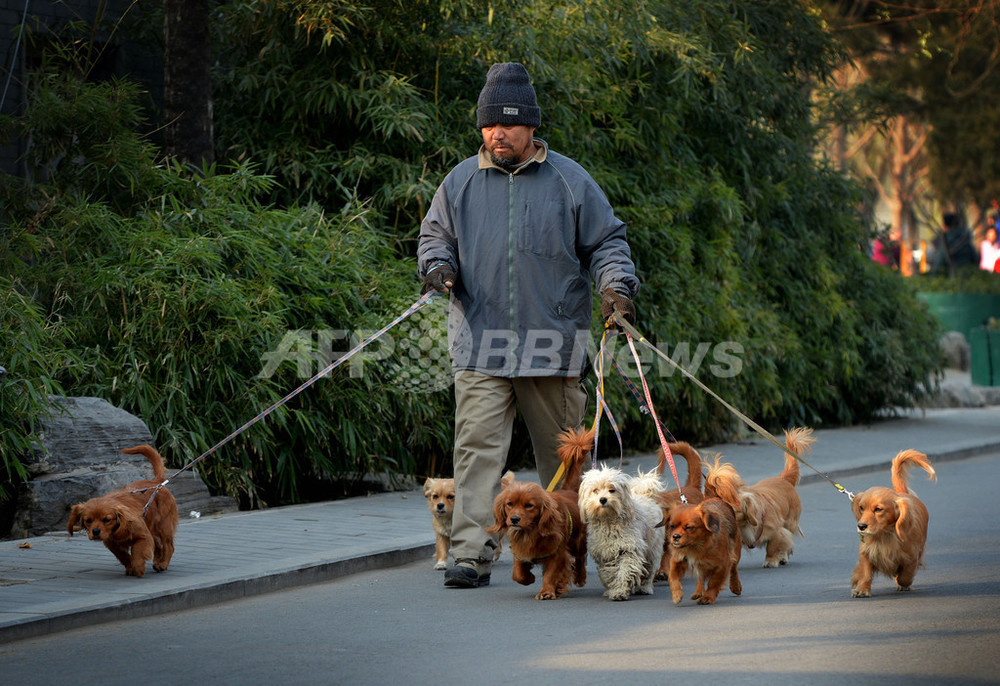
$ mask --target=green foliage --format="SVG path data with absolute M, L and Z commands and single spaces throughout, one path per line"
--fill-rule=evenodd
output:
M 173 467 L 187 463 L 320 370 L 313 347 L 261 375 L 266 362 L 290 330 L 316 331 L 373 329 L 406 297 L 413 298 L 413 261 L 393 258 L 391 240 L 373 224 L 374 211 L 354 202 L 331 214 L 312 204 L 286 211 L 262 205 L 258 200 L 273 184 L 246 162 L 224 172 L 212 168 L 194 176 L 177 166 L 153 166 L 153 151 L 125 128 L 113 128 L 105 140 L 77 150 L 72 165 L 53 165 L 48 183 L 30 185 L 9 177 L 1 179 L 0 192 L 11 222 L 0 236 L 1 263 L 18 281 L 2 312 L 17 320 L 4 330 L 23 331 L 10 345 L 8 368 L 32 382 L 19 397 L 5 392 L 14 382 L 4 382 L 2 402 L 20 402 L 3 421 L 30 423 L 41 397 L 58 383 L 76 395 L 98 395 L 144 419 Z M 202 463 L 199 468 L 211 486 L 252 503 L 280 503 L 310 497 L 318 482 L 354 480 L 388 470 L 413 473 L 417 458 L 440 441 L 444 426 L 402 390 L 380 382 L 370 365 L 358 379 L 343 372 L 324 379 Z M 119 106 L 130 110 L 127 94 L 64 79 L 57 86 L 72 98 L 102 102 L 111 120 Z M 2 440 L 5 465 L 14 473 L 31 434 L 24 431 Z M 110 148 L 135 150 L 114 175 L 104 166 L 101 151 Z M 72 348 L 73 364 L 52 367 L 39 364 L 49 352 Z M 54 145 L 41 127 L 31 129 L 40 146 Z M 400 436 L 400 423 L 424 427 L 408 437 Z M 31 110 L 25 121 L 54 121 Z M 69 116 L 60 133 L 82 124 Z M 130 180 L 149 179 L 137 193 Z M 95 170 L 85 185 L 80 169 Z
M 705 380 L 756 418 L 775 427 L 796 423 L 847 423 L 870 418 L 888 406 L 909 403 L 933 383 L 938 364 L 927 314 L 897 276 L 878 269 L 859 249 L 869 234 L 851 208 L 859 205 L 857 192 L 813 158 L 815 113 L 810 98 L 844 57 L 813 9 L 792 0 L 740 3 L 706 0 L 690 3 L 604 1 L 485 4 L 464 1 L 403 3 L 381 0 L 353 4 L 347 31 L 341 2 L 289 2 L 230 5 L 246 46 L 219 70 L 222 97 L 216 101 L 226 153 L 267 159 L 267 169 L 288 189 L 278 193 L 288 203 L 307 196 L 330 206 L 357 192 L 373 199 L 410 253 L 421 214 L 438 182 L 455 161 L 474 152 L 480 141 L 474 126 L 475 102 L 487 67 L 494 61 L 522 60 L 531 73 L 543 115 L 538 135 L 588 167 L 626 221 L 643 288 L 638 300 L 641 329 L 664 350 L 681 357 L 700 343 L 742 345 L 741 373 Z M 705 441 L 726 437 L 737 427 L 725 410 L 679 375 L 657 366 L 651 380 L 665 419 L 677 435 Z M 653 443 L 653 428 L 642 420 L 624 386 L 611 381 L 610 397 L 644 449 Z M 299 162 L 315 152 L 325 167 L 308 178 L 275 156 L 292 150 Z M 392 78 L 405 89 L 379 107 L 363 94 Z M 398 120 L 394 129 L 378 129 L 384 117 Z M 292 77 L 292 89 L 277 88 Z M 710 377 L 709 360 L 699 370 Z
M 956 270 L 955 276 L 922 274 L 911 279 L 909 284 L 915 292 L 936 293 L 1000 294 L 1000 275 L 982 270 L 976 266 L 968 266 Z
M 815 159 L 813 93 L 842 57 L 811 9 L 795 0 L 636 2 L 622 0 L 483 3 L 476 0 L 273 0 L 219 4 L 215 19 L 217 158 L 233 165 L 196 175 L 154 161 L 155 151 L 125 130 L 137 127 L 119 83 L 105 87 L 103 102 L 118 101 L 114 113 L 88 103 L 98 122 L 64 111 L 70 130 L 91 126 L 86 143 L 37 123 L 32 134 L 48 147 L 38 161 L 52 176 L 32 180 L 29 194 L 11 180 L 0 180 L 10 219 L 3 263 L 39 305 L 42 324 L 63 328 L 81 362 L 52 373 L 71 392 L 100 395 L 144 417 L 175 464 L 198 454 L 304 380 L 296 361 L 313 371 L 309 336 L 273 376 L 258 376 L 269 355 L 299 340 L 289 331 L 377 328 L 417 295 L 412 276 L 417 227 L 437 184 L 456 161 L 474 153 L 480 142 L 473 115 L 486 70 L 493 61 L 519 60 L 527 64 L 543 108 L 539 133 L 552 147 L 582 162 L 604 189 L 629 227 L 630 242 L 642 282 L 638 327 L 662 350 L 678 361 L 694 355 L 702 342 L 711 354 L 695 369 L 702 380 L 767 427 L 863 422 L 890 407 L 909 404 L 933 383 L 939 364 L 930 316 L 898 275 L 873 264 L 859 247 L 870 234 L 853 210 L 859 203 L 856 189 Z M 310 496 L 308 484 L 390 469 L 407 473 L 447 472 L 452 416 L 450 393 L 408 393 L 393 376 L 390 363 L 366 364 L 364 375 L 322 380 L 203 463 L 211 483 L 248 501 L 284 502 Z M 676 437 L 699 443 L 731 438 L 738 420 L 677 372 L 643 352 L 657 410 Z M 655 442 L 653 427 L 609 369 L 609 399 L 629 447 L 648 450 Z M 87 102 L 94 91 L 54 80 L 48 86 L 69 102 Z M 62 165 L 41 164 L 58 146 L 79 145 Z M 527 454 L 522 433 L 514 447 L 514 463 Z M 718 351 L 733 351 L 728 374 Z M 616 360 L 629 357 L 616 339 Z M 34 110 L 23 121 L 47 120 Z
M 8 276 L 0 276 L 0 347 L 0 364 L 7 372 L 0 380 L 0 458 L 4 471 L 0 476 L 0 499 L 10 496 L 9 487 L 28 477 L 23 461 L 34 446 L 34 440 L 39 421 L 53 411 L 49 398 L 63 392 L 56 378 L 63 367 L 80 362 L 67 348 L 66 329 L 57 322 L 48 322 L 38 306 L 24 291 L 24 284 Z M 0 264 L 3 260 L 5 243 L 0 233 Z

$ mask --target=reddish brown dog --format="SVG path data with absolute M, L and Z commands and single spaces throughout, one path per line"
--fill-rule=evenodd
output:
M 916 465 L 927 471 L 931 480 L 936 479 L 936 475 L 926 455 L 915 450 L 906 450 L 897 454 L 892 463 L 891 470 L 892 489 L 881 487 L 870 488 L 858 494 L 851 503 L 857 522 L 857 530 L 860 536 L 859 560 L 851 579 L 852 597 L 870 597 L 873 577 L 877 572 L 895 579 L 898 591 L 909 591 L 917 570 L 921 565 L 927 534 L 929 516 L 926 506 L 908 489 L 906 477 L 909 466 Z
M 587 528 L 579 516 L 578 495 L 583 460 L 593 442 L 592 432 L 577 430 L 562 435 L 559 455 L 566 468 L 566 475 L 561 488 L 550 492 L 533 482 L 514 482 L 504 488 L 494 501 L 495 524 L 486 531 L 507 536 L 514 559 L 512 579 L 522 585 L 530 585 L 536 580 L 531 570 L 536 563 L 542 566 L 542 588 L 536 596 L 538 600 L 556 599 L 565 594 L 573 581 L 579 588 L 586 584 Z
M 166 479 L 162 457 L 151 445 L 141 445 L 121 451 L 126 454 L 143 454 L 153 466 L 154 480 L 138 480 L 123 488 L 74 506 L 66 527 L 71 536 L 77 524 L 86 531 L 90 540 L 102 541 L 125 568 L 126 575 L 141 577 L 145 574 L 146 561 L 152 559 L 154 571 L 161 572 L 167 569 L 174 551 L 174 537 L 178 522 L 176 502 L 172 494 L 164 487 L 157 492 L 144 516 L 143 511 L 152 494 L 152 490 L 139 493 L 132 492 L 141 489 L 152 489 Z
M 670 556 L 669 581 L 673 603 L 678 604 L 683 598 L 682 579 L 690 564 L 697 578 L 696 590 L 690 597 L 699 604 L 714 604 L 719 593 L 728 579 L 731 593 L 740 596 L 742 589 L 738 568 L 742 547 L 742 541 L 735 514 L 731 506 L 720 499 L 710 498 L 697 505 L 684 504 L 674 507 L 668 523 L 667 538 L 670 542 Z
M 653 494 L 664 512 L 664 522 L 668 521 L 674 507 L 681 504 L 685 501 L 689 504 L 699 504 L 705 499 L 702 490 L 702 460 L 700 454 L 687 442 L 668 443 L 668 447 L 672 455 L 679 454 L 685 458 L 687 469 L 687 478 L 684 486 Z M 670 537 L 666 536 L 664 542 L 664 552 L 659 569 L 656 574 L 655 579 L 660 581 L 669 579 L 670 551 Z M 661 475 L 665 472 L 666 456 L 661 446 L 658 452 L 658 464 L 656 472 Z

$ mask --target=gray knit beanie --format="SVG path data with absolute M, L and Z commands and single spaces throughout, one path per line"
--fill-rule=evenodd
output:
M 530 82 L 527 71 L 521 63 L 499 63 L 491 66 L 488 72 L 485 84 L 478 98 L 477 119 L 477 129 L 500 124 L 505 126 L 522 125 L 538 127 L 540 123 L 540 109 L 537 105 L 535 92 Z

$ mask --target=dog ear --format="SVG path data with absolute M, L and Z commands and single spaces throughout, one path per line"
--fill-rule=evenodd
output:
M 433 487 L 434 482 L 434 478 L 427 478 L 423 486 L 423 495 L 425 498 L 429 496 Z
M 505 492 L 501 492 L 494 501 L 494 525 L 485 529 L 489 533 L 498 533 L 502 532 L 506 529 L 507 513 Z
M 120 505 L 116 505 L 113 510 L 117 520 L 116 526 L 124 529 L 130 533 L 140 531 L 145 527 L 144 515 L 141 513 L 136 513 L 124 506 Z
M 740 498 L 740 504 L 743 514 L 750 525 L 756 528 L 758 525 L 758 515 L 759 509 L 757 501 L 754 495 L 750 493 L 743 493 Z
M 75 526 L 82 516 L 82 506 L 79 504 L 73 506 L 70 515 L 67 526 L 67 530 L 70 536 L 73 535 Z
M 903 532 L 909 511 L 909 504 L 907 500 L 902 498 L 897 498 L 894 502 L 897 518 L 896 516 L 895 528 L 897 536 L 901 543 L 905 543 Z
M 721 526 L 721 521 L 717 514 L 708 510 L 702 509 L 702 521 L 705 528 L 713 533 L 719 533 Z
M 541 514 L 538 521 L 539 530 L 547 534 L 553 532 L 564 532 L 566 528 L 565 514 L 559 504 L 549 496 L 544 499 L 541 505 Z

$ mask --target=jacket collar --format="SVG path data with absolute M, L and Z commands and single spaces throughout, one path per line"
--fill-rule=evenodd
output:
M 536 153 L 512 173 L 517 174 L 534 163 L 543 163 L 547 157 L 547 145 L 544 140 L 535 137 L 533 140 L 536 147 Z M 481 145 L 478 155 L 478 165 L 479 169 L 487 169 L 491 168 L 496 169 L 504 173 L 511 173 L 506 170 L 493 163 L 487 150 L 485 145 Z

